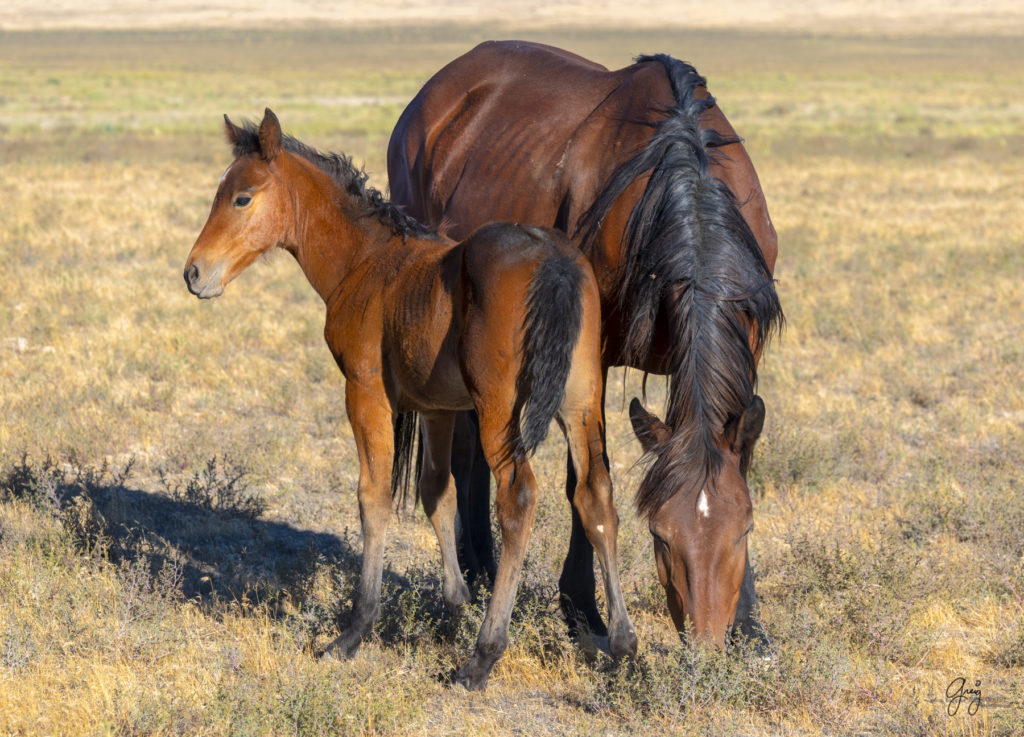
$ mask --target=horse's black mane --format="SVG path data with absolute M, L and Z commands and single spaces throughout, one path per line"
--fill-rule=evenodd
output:
M 759 351 L 784 320 L 769 267 L 728 186 L 709 173 L 710 158 L 718 146 L 733 142 L 710 129 L 699 129 L 700 115 L 715 104 L 713 97 L 698 98 L 693 93 L 706 82 L 693 67 L 666 55 L 640 57 L 637 61 L 662 63 L 673 87 L 677 104 L 666 110 L 647 145 L 615 171 L 583 219 L 578 233 L 585 248 L 589 247 L 610 208 L 633 181 L 649 173 L 647 188 L 633 210 L 624 235 L 625 257 L 618 298 L 621 314 L 628 316 L 624 361 L 633 366 L 647 366 L 658 313 L 663 311 L 673 332 L 670 346 L 671 386 L 665 420 L 674 433 L 655 453 L 655 460 L 637 491 L 637 508 L 649 516 L 680 489 L 693 490 L 713 481 L 723 462 L 715 439 L 727 434 L 753 400 L 757 363 L 748 339 L 747 324 L 755 326 L 755 350 Z
M 343 154 L 322 153 L 286 133 L 282 138 L 282 147 L 287 151 L 301 157 L 314 164 L 335 181 L 344 191 L 357 200 L 364 209 L 367 216 L 375 217 L 383 224 L 390 227 L 395 234 L 400 236 L 426 237 L 436 235 L 436 231 L 407 214 L 391 202 L 380 192 L 367 183 L 368 175 L 354 165 L 351 158 Z M 251 121 L 244 121 L 232 151 L 236 158 L 241 156 L 260 152 L 258 133 L 259 126 Z

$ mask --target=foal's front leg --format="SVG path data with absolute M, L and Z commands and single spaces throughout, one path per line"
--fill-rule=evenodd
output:
M 347 657 L 352 656 L 379 616 L 384 544 L 392 503 L 390 488 L 391 467 L 394 450 L 393 412 L 382 384 L 364 384 L 350 377 L 346 385 L 346 403 L 348 416 L 356 441 L 360 465 L 358 496 L 363 537 L 363 558 L 361 575 L 350 624 L 328 647 L 326 652 Z

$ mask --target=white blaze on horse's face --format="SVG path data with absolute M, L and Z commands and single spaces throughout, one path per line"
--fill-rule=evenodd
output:
M 699 487 L 696 494 L 682 489 L 663 504 L 650 518 L 650 528 L 655 541 L 654 552 L 660 581 L 665 589 L 670 613 L 680 633 L 689 630 L 697 637 L 724 646 L 727 633 L 733 622 L 745 568 L 747 535 L 752 519 L 752 509 L 747 488 L 739 472 L 737 458 L 725 451 L 722 470 L 708 486 Z
M 707 518 L 710 516 L 710 509 L 706 492 L 706 490 L 702 488 L 698 496 L 697 509 L 699 513 L 702 517 Z
M 700 486 L 683 484 L 649 516 L 649 526 L 654 542 L 654 553 L 660 581 L 665 589 L 669 611 L 677 628 L 682 633 L 691 630 L 693 634 L 724 646 L 727 633 L 733 622 L 745 570 L 748 534 L 752 528 L 753 512 L 745 476 L 747 460 L 763 423 L 763 403 L 758 400 L 734 425 L 734 429 L 718 447 L 721 458 L 720 468 Z M 637 399 L 630 405 L 630 418 L 638 438 L 647 452 L 673 452 L 668 445 L 673 430 L 644 409 Z

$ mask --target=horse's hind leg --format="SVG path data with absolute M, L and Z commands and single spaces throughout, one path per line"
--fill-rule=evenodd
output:
M 600 336 L 596 290 L 592 290 L 584 298 L 584 318 L 558 419 L 565 433 L 577 483 L 571 496 L 575 522 L 577 518 L 600 562 L 608 606 L 609 620 L 609 648 L 613 656 L 635 655 L 637 647 L 636 633 L 625 609 L 618 571 L 617 535 L 618 517 L 613 500 L 611 480 L 606 460 L 603 404 L 606 375 L 600 364 Z M 581 547 L 585 547 L 585 541 L 573 540 Z
M 459 568 L 455 538 L 455 523 L 457 496 L 454 478 L 451 473 L 450 463 L 455 413 L 443 413 L 423 418 L 423 463 L 419 483 L 419 490 L 424 509 L 436 533 L 440 547 L 444 571 L 443 597 L 446 605 L 450 611 L 455 611 L 470 599 L 470 593 Z

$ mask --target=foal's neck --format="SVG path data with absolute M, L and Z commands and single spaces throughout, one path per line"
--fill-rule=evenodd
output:
M 396 237 L 391 228 L 369 212 L 366 204 L 357 196 L 346 191 L 332 178 L 313 164 L 295 155 L 291 160 L 296 170 L 290 188 L 295 212 L 294 243 L 286 243 L 285 247 L 294 255 L 310 283 L 326 303 L 347 275 L 361 263 L 401 244 L 401 239 Z

